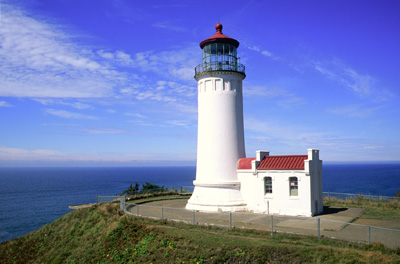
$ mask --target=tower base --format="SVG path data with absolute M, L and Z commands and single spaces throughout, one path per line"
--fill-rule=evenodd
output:
M 247 206 L 242 197 L 240 190 L 240 182 L 207 183 L 201 183 L 194 181 L 195 187 L 193 193 L 186 206 L 186 209 L 213 212 L 232 212 L 245 211 L 247 210 Z

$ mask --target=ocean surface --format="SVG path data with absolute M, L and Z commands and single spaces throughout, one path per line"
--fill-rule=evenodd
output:
M 136 182 L 143 184 L 147 182 L 167 187 L 192 186 L 196 169 L 192 167 L 90 167 L 84 168 L 80 167 L 70 168 L 57 167 L 47 168 L 0 168 L 0 242 L 18 237 L 33 231 L 71 211 L 68 206 L 73 205 L 96 202 L 96 195 L 114 195 L 119 194 Z M 400 188 L 400 164 L 323 164 L 323 192 L 357 193 L 390 196 L 395 195 Z

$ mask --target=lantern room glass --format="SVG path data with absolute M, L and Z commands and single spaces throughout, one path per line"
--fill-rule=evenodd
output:
M 237 55 L 237 48 L 233 45 L 225 43 L 211 43 L 203 46 L 203 64 L 204 70 L 228 70 L 237 71 L 238 60 Z

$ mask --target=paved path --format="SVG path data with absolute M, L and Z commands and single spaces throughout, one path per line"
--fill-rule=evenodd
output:
M 149 202 L 138 206 L 127 204 L 126 210 L 129 214 L 156 218 L 182 221 L 194 224 L 223 226 L 228 227 L 244 228 L 271 231 L 271 218 L 273 221 L 273 231 L 278 232 L 302 234 L 316 236 L 318 235 L 318 219 L 320 219 L 320 234 L 323 236 L 351 241 L 357 242 L 368 243 L 369 239 L 373 242 L 381 242 L 387 246 L 393 248 L 400 247 L 400 230 L 397 232 L 390 230 L 372 228 L 368 229 L 368 225 L 383 224 L 382 220 L 373 222 L 359 221 L 365 219 L 358 219 L 357 225 L 349 224 L 362 214 L 363 208 L 324 208 L 324 214 L 313 217 L 290 217 L 274 215 L 258 214 L 249 212 L 243 213 L 216 213 L 193 211 L 184 209 L 188 199 L 175 199 Z M 385 227 L 399 229 L 400 225 L 393 224 L 393 221 L 389 221 L 392 225 L 385 225 Z

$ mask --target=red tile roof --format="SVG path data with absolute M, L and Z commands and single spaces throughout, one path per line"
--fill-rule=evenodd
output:
M 237 169 L 244 169 L 242 170 L 247 169 L 251 169 L 251 161 L 257 159 L 255 158 L 240 158 L 238 164 Z
M 283 156 L 267 156 L 262 160 L 257 168 L 259 170 L 304 170 L 304 160 L 308 160 L 308 155 L 285 155 Z

